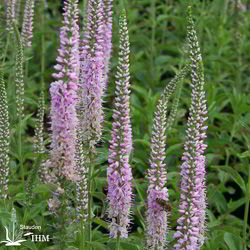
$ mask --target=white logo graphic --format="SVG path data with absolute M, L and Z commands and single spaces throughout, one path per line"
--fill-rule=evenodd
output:
M 22 239 L 22 236 L 28 236 L 34 234 L 30 232 L 28 232 L 23 235 L 22 231 L 16 229 L 16 221 L 17 223 L 16 216 L 16 212 L 14 208 L 12 208 L 11 219 L 11 223 L 8 229 L 5 225 L 4 227 L 6 232 L 6 240 L 0 242 L 1 243 L 6 243 L 5 246 L 20 246 L 22 242 L 26 241 L 26 239 Z
M 25 239 L 21 239 L 22 235 L 22 234 L 19 233 L 15 238 L 15 229 L 13 230 L 12 235 L 12 241 L 9 237 L 9 232 L 7 227 L 5 227 L 6 233 L 6 241 L 1 241 L 0 243 L 6 243 L 5 246 L 18 246 L 22 245 L 19 243 L 26 241 Z M 22 236 L 28 236 L 34 234 L 30 232 L 27 233 L 26 233 Z
M 27 239 L 23 239 L 22 237 L 24 237 L 31 236 L 31 240 L 34 242 L 35 241 L 43 242 L 45 241 L 49 241 L 50 239 L 49 235 L 37 235 L 30 232 L 23 233 L 23 229 L 30 230 L 38 229 L 41 230 L 41 226 L 37 226 L 33 225 L 33 226 L 20 225 L 20 228 L 17 224 L 16 212 L 15 208 L 12 208 L 11 218 L 11 222 L 9 226 L 8 227 L 4 226 L 6 234 L 6 240 L 0 241 L 0 245 L 1 243 L 5 243 L 5 246 L 21 246 L 21 243 L 27 241 Z

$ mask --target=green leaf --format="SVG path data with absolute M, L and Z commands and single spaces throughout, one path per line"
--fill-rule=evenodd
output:
M 120 249 L 123 250 L 139 250 L 142 249 L 138 246 L 130 243 L 120 242 Z M 114 242 L 110 242 L 108 245 L 108 249 L 111 250 L 115 250 L 116 248 L 116 243 Z
M 238 236 L 234 234 L 230 233 L 225 233 L 224 235 L 224 239 L 226 243 L 230 250 L 243 250 L 243 240 Z
M 213 228 L 214 228 L 221 225 L 223 223 L 219 220 L 215 220 L 211 222 L 209 222 L 207 223 L 207 227 L 208 229 Z
M 213 202 L 215 205 L 217 209 L 220 213 L 224 213 L 228 210 L 227 203 L 226 199 L 225 198 L 222 194 L 221 192 L 216 191 L 213 196 Z
M 157 24 L 158 23 L 164 22 L 163 21 L 168 19 L 168 15 L 159 15 L 156 20 Z
M 17 194 L 14 199 L 16 201 L 22 201 L 26 200 L 26 194 L 24 193 L 17 193 Z
M 181 148 L 182 150 L 183 147 L 183 143 L 178 143 L 180 144 L 176 144 L 169 147 L 168 148 L 166 152 L 166 155 L 170 155 L 174 152 L 173 151 L 177 152 L 176 151 L 179 153 Z
M 33 191 L 35 193 L 41 193 L 52 192 L 56 190 L 56 186 L 52 184 L 40 184 L 36 186 Z
M 239 234 L 241 230 L 237 227 L 233 225 L 234 226 L 229 226 L 222 223 L 220 224 L 222 225 L 219 225 L 213 228 L 213 231 L 221 231 L 225 233 L 228 232 L 226 233 Z
M 169 181 L 175 178 L 177 178 L 181 175 L 180 174 L 179 172 L 172 171 L 174 172 L 169 172 L 168 175 L 168 179 Z
M 238 154 L 240 158 L 245 158 L 250 157 L 250 150 L 246 151 L 240 154 Z
M 105 245 L 101 243 L 93 241 L 89 244 L 94 247 L 93 248 L 93 249 L 97 249 L 98 250 L 98 249 L 102 250 L 105 249 Z
M 44 212 L 45 209 L 47 205 L 47 202 L 45 201 L 34 205 L 33 206 L 28 212 L 27 210 L 28 214 L 28 218 L 31 219 L 35 218 L 38 214 Z
M 228 210 L 229 208 L 228 212 L 231 213 L 240 207 L 244 204 L 245 204 L 246 200 L 245 198 L 245 197 L 238 200 L 234 201 L 230 201 L 228 204 Z
M 22 247 L 23 246 L 27 247 L 24 249 L 38 250 L 38 249 L 35 244 L 34 242 L 30 241 L 26 241 L 22 243 Z
M 61 250 L 61 247 L 58 245 L 54 245 L 43 249 L 44 250 Z
M 100 200 L 105 201 L 107 197 L 106 196 L 104 193 L 100 192 L 91 192 L 92 195 Z
M 150 148 L 151 144 L 150 142 L 144 139 L 135 139 L 134 141 L 133 139 L 133 144 L 140 144 L 149 148 Z
M 229 174 L 232 179 L 237 183 L 244 193 L 246 192 L 246 188 L 245 183 L 243 179 L 240 175 L 236 170 L 229 166 L 211 166 L 212 168 L 223 171 Z
M 108 225 L 110 225 L 108 223 L 98 218 L 93 218 L 92 221 L 101 226 L 105 228 L 106 229 L 108 229 Z
M 0 211 L 0 218 L 4 217 L 7 218 L 5 217 L 9 217 L 12 215 L 8 212 L 2 211 Z
M 219 245 L 220 247 L 220 243 L 222 244 L 224 241 L 224 232 L 220 231 L 214 231 L 215 233 L 214 237 L 211 240 L 211 248 L 208 249 L 218 249 Z
M 145 88 L 143 88 L 139 86 L 132 85 L 131 88 L 132 89 L 134 90 L 139 94 L 145 99 L 147 99 L 148 95 L 148 93 Z
M 129 243 L 121 242 L 120 244 L 122 249 L 125 250 L 140 250 L 139 246 Z
M 172 57 L 168 56 L 160 55 L 162 56 L 158 56 L 155 61 L 156 65 L 159 65 L 167 63 L 170 59 Z

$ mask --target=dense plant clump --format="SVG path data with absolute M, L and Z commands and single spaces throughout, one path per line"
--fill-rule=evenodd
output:
M 41 0 L 10 0 L 0 2 L 0 27 L 2 31 L 0 39 L 0 229 L 1 246 L 17 245 L 22 249 L 132 250 L 137 249 L 158 250 L 169 249 L 182 250 L 249 249 L 250 155 L 250 102 L 249 75 L 247 63 L 250 59 L 250 52 L 247 46 L 249 38 L 249 7 L 245 0 L 211 1 L 166 1 L 146 0 L 139 4 L 136 0 L 125 1 L 101 0 L 65 0 L 61 1 Z

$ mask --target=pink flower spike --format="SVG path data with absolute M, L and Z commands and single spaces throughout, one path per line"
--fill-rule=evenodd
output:
M 180 210 L 180 218 L 177 222 L 177 231 L 173 237 L 178 240 L 173 249 L 187 249 L 198 250 L 204 244 L 206 198 L 205 193 L 205 160 L 204 151 L 207 146 L 203 141 L 206 136 L 205 132 L 208 127 L 203 125 L 207 117 L 207 111 L 204 88 L 204 81 L 203 64 L 198 41 L 191 13 L 191 7 L 189 7 L 188 12 L 188 35 L 187 33 L 190 56 L 191 66 L 192 94 L 192 98 L 187 126 L 187 130 L 186 141 L 184 145 L 185 152 L 182 157 L 183 163 L 181 166 L 181 187 Z
M 109 154 L 109 158 L 108 160 L 109 164 L 107 176 L 108 176 L 108 216 L 112 221 L 109 227 L 110 233 L 110 237 L 116 238 L 119 234 L 121 238 L 128 238 L 128 229 L 130 221 L 129 217 L 130 213 L 132 196 L 132 171 L 129 162 L 129 156 L 132 149 L 132 131 L 130 119 L 130 114 L 128 89 L 130 85 L 129 82 L 129 40 L 126 17 L 125 10 L 121 14 L 119 23 L 120 31 L 119 30 L 120 38 L 120 50 L 116 78 L 117 76 L 116 85 L 116 90 L 119 84 L 119 92 L 115 98 L 115 105 L 113 113 L 116 113 L 116 116 L 113 116 L 112 131 L 112 138 L 110 142 Z
M 58 177 L 64 177 L 70 180 L 76 181 L 77 177 L 75 173 L 76 135 L 76 129 L 78 122 L 76 113 L 77 93 L 76 94 L 77 89 L 79 69 L 79 56 L 78 52 L 79 42 L 79 28 L 76 21 L 78 18 L 78 0 L 71 0 L 64 2 L 64 25 L 60 30 L 60 49 L 58 49 L 60 56 L 56 57 L 58 63 L 55 68 L 59 72 L 52 75 L 58 80 L 51 84 L 50 91 L 52 100 L 51 111 L 51 120 L 52 138 L 51 164 L 55 169 Z M 62 54 L 67 55 L 68 60 L 62 60 L 61 56 Z
M 167 130 L 166 121 L 167 107 L 169 98 L 173 93 L 177 85 L 187 73 L 189 67 L 184 67 L 166 87 L 156 107 L 156 110 L 154 116 L 152 131 L 151 145 L 150 166 L 148 172 L 148 180 L 149 184 L 147 192 L 148 194 L 147 235 L 147 245 L 148 249 L 152 250 L 156 249 L 160 250 L 165 249 L 166 242 L 167 226 L 167 213 L 159 203 L 157 203 L 157 198 L 160 199 L 167 204 L 168 202 L 168 191 L 166 187 L 165 188 L 166 183 L 167 175 L 166 167 L 164 163 L 165 156 L 166 138 L 166 128 Z
M 103 113 L 102 102 L 103 104 L 104 85 L 104 81 L 103 77 L 104 67 L 103 44 L 104 31 L 101 27 L 103 26 L 103 0 L 88 0 L 88 20 L 84 35 L 84 39 L 81 45 L 80 68 L 79 84 L 80 90 L 80 100 L 83 107 L 81 111 L 82 113 L 81 129 L 83 132 L 83 142 L 89 145 L 90 148 L 94 149 L 94 145 L 101 139 L 102 131 Z
M 112 4 L 113 0 L 104 0 L 104 41 L 103 45 L 104 57 L 104 83 L 107 88 L 108 81 L 109 63 L 111 55 L 112 47 L 112 12 L 113 14 L 112 7 L 113 7 Z

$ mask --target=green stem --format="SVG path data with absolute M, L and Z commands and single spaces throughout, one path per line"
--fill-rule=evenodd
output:
M 250 194 L 250 167 L 248 167 L 248 183 L 246 193 L 246 199 L 244 215 L 244 227 L 243 236 L 245 248 L 243 249 L 247 250 L 247 234 L 248 218 L 249 210 Z
M 91 244 L 92 238 L 92 181 L 93 165 L 92 167 L 93 161 L 92 152 L 90 152 L 89 161 L 88 178 L 88 232 L 89 250 L 92 250 Z
M 235 34 L 234 39 L 234 45 L 236 53 L 237 59 L 237 68 L 235 76 L 236 76 L 236 81 L 233 82 L 236 83 L 235 88 L 238 89 L 241 87 L 242 74 L 242 55 L 241 51 L 242 45 L 242 39 L 240 31 L 240 27 L 243 20 L 239 9 L 238 7 L 239 1 L 237 0 L 235 1 L 234 12 L 234 30 Z
M 15 226 L 15 222 L 13 220 L 12 225 L 12 240 L 14 243 L 15 236 L 14 238 Z
M 65 214 L 66 206 L 66 200 L 67 202 L 66 196 L 67 188 L 65 184 L 64 187 L 64 193 L 62 195 L 62 199 L 60 207 L 60 231 L 61 235 L 67 236 L 66 235 L 66 229 L 65 225 L 66 223 L 65 219 L 66 213 Z M 60 249 L 65 249 L 65 240 L 63 239 L 61 239 L 59 245 L 60 245 Z
M 2 66 L 4 64 L 6 59 L 9 45 L 10 38 L 11 34 L 9 33 L 8 32 L 7 40 L 5 48 L 3 55 L 3 57 Z
M 18 153 L 20 166 L 21 176 L 23 186 L 23 190 L 25 193 L 25 189 L 24 184 L 25 183 L 24 178 L 24 169 L 23 165 L 22 152 L 22 134 L 21 136 L 22 132 L 22 121 L 21 117 L 17 118 L 19 119 L 18 136 Z
M 27 60 L 25 64 L 25 79 L 29 78 L 28 77 L 28 73 L 29 61 Z M 26 52 L 26 54 L 27 54 L 27 53 Z
M 151 75 L 153 81 L 154 79 L 154 72 L 155 74 L 154 65 L 155 49 L 155 19 L 156 11 L 155 4 L 155 0 L 151 0 L 151 19 L 152 25 L 151 29 L 152 27 L 151 40 L 151 56 L 150 61 L 151 65 L 150 69 L 151 67 Z
M 84 6 L 83 4 L 84 8 L 84 19 L 86 17 L 88 9 L 88 0 L 84 0 Z
M 41 12 L 42 12 L 41 15 L 41 26 L 42 30 L 41 39 L 41 91 L 44 91 L 44 80 L 45 64 L 45 57 L 44 59 L 45 53 L 45 45 L 44 28 L 44 1 L 40 1 L 42 2 L 41 5 L 42 3 Z
M 34 194 L 33 189 L 36 182 L 37 176 L 38 171 L 42 161 L 42 155 L 40 152 L 39 154 L 36 158 L 32 169 L 27 181 L 26 188 L 26 201 L 29 207 L 32 205 L 32 201 L 34 197 Z M 37 151 L 36 153 L 38 153 Z
M 120 250 L 120 232 L 117 233 L 116 244 L 116 250 Z
M 81 219 L 81 224 L 80 222 L 81 226 L 81 231 L 80 246 L 80 250 L 84 250 L 84 223 L 82 217 Z

